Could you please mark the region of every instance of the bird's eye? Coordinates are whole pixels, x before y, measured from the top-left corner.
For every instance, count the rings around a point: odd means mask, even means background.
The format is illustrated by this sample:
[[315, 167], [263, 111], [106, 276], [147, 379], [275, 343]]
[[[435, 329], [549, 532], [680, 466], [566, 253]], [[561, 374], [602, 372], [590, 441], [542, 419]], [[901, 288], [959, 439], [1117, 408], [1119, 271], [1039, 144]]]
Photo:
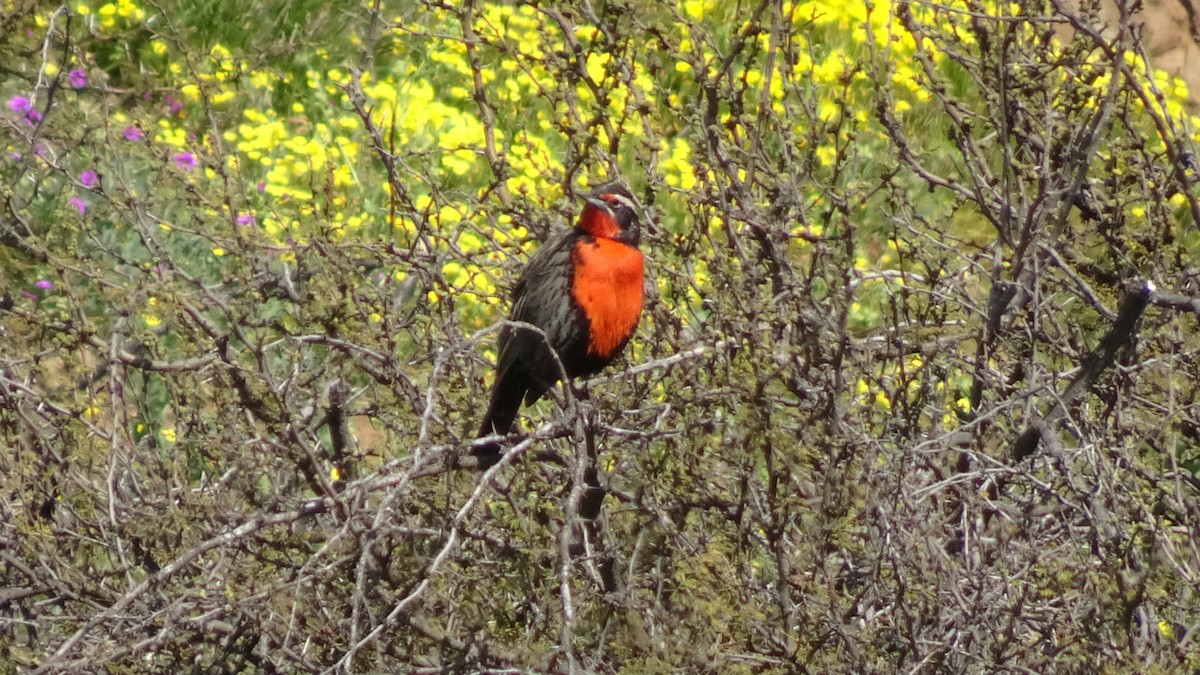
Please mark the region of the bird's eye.
[[614, 194], [607, 194], [602, 196], [602, 199], [614, 210], [625, 208], [633, 209], [629, 201], [629, 200], [620, 195]]

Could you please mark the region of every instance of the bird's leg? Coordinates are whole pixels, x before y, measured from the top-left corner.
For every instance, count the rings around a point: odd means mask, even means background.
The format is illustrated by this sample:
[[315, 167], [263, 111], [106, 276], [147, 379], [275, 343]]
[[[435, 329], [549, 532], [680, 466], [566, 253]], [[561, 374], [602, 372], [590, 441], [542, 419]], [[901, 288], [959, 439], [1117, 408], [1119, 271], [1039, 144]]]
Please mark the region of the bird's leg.
[[572, 382], [569, 386], [569, 402], [574, 404], [574, 413], [583, 416], [589, 438], [594, 431], [595, 425], [597, 418], [597, 411], [590, 399], [590, 390], [585, 382]]

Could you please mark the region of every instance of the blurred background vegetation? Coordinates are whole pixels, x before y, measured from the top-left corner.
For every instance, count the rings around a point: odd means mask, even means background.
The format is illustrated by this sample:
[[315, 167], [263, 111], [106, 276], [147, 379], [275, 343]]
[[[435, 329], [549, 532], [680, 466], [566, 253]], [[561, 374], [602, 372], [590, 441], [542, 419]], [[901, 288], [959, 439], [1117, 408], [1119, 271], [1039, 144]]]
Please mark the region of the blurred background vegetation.
[[[1150, 64], [1139, 3], [713, 0], [533, 2], [47, 2], [0, 0], [0, 671], [62, 672], [102, 666], [113, 672], [434, 672], [502, 669], [559, 672], [1190, 672], [1200, 669], [1200, 335], [1200, 184], [1196, 156], [1200, 119], [1183, 80]], [[575, 216], [581, 191], [612, 178], [628, 183], [654, 226], [643, 244], [653, 280], [641, 326], [624, 360], [590, 383], [587, 406], [544, 401], [526, 412], [530, 438], [488, 476], [453, 468], [478, 426], [508, 292], [530, 253]], [[597, 518], [581, 523], [580, 510], [590, 468], [607, 494]], [[544, 448], [568, 458], [567, 466], [538, 461]]]

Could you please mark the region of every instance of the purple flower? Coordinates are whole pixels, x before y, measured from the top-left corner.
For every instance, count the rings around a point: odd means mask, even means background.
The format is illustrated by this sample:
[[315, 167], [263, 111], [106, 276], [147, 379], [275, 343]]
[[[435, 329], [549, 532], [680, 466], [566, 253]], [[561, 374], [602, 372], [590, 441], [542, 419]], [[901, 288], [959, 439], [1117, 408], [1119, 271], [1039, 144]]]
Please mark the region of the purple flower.
[[129, 141], [140, 141], [143, 137], [143, 133], [137, 126], [130, 125], [125, 128], [122, 133], [125, 139]]
[[19, 292], [21, 295], [31, 300], [37, 300], [38, 296], [32, 292], [21, 289]]
[[177, 115], [182, 110], [183, 104], [182, 102], [177, 100], [169, 94], [164, 98], [168, 109], [171, 115]]
[[70, 204], [74, 206], [78, 210], [81, 215], [87, 212], [88, 207], [86, 202], [82, 199], [78, 197], [72, 197], [69, 201]]
[[195, 158], [191, 153], [185, 152], [174, 154], [173, 159], [178, 168], [185, 171], [191, 171], [195, 166]]
[[92, 169], [85, 169], [80, 175], [80, 180], [83, 185], [90, 188], [95, 186], [98, 182], [98, 173]]
[[43, 117], [41, 112], [33, 108], [33, 104], [27, 97], [21, 96], [14, 96], [9, 100], [8, 105], [12, 111], [23, 116], [26, 122], [31, 125], [35, 125], [41, 121]]
[[265, 191], [265, 181], [259, 181], [256, 186], [259, 193], [260, 192], [261, 193]]
[[35, 282], [35, 287], [42, 290], [49, 290], [53, 289], [54, 285], [52, 281], [43, 279]]
[[68, 77], [72, 87], [77, 90], [84, 88], [87, 84], [87, 75], [85, 71], [81, 69], [74, 69], [69, 72]]
[[236, 221], [238, 224], [245, 225], [251, 225], [255, 223], [255, 219], [254, 215], [250, 214], [242, 214], [236, 217]]

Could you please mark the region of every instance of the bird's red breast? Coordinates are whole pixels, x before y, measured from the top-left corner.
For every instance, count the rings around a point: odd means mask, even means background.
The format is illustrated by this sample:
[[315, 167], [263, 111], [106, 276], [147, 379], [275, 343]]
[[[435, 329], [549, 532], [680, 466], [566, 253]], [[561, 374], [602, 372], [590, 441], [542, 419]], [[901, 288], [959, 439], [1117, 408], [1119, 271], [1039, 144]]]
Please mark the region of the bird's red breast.
[[602, 235], [577, 242], [572, 253], [574, 273], [572, 294], [589, 322], [588, 354], [602, 358], [613, 356], [628, 340], [636, 328], [643, 305], [644, 267], [643, 255], [636, 247]]

